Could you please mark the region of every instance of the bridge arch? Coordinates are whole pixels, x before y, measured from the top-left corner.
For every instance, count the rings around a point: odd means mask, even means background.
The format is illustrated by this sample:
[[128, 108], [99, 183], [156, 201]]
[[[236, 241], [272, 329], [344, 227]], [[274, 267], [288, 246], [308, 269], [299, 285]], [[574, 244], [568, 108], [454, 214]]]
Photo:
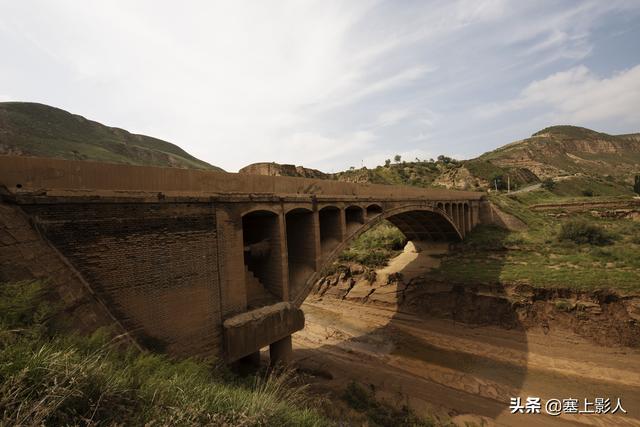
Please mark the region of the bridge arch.
[[333, 205], [327, 205], [319, 210], [319, 217], [320, 239], [321, 253], [325, 254], [329, 252], [339, 244], [343, 237], [343, 226], [341, 217], [342, 213], [341, 209]]
[[286, 235], [289, 277], [289, 291], [291, 295], [297, 295], [304, 286], [307, 278], [315, 272], [317, 255], [316, 252], [316, 243], [314, 222], [314, 214], [312, 210], [300, 207], [288, 211], [285, 215]]
[[282, 255], [279, 249], [281, 242], [280, 217], [277, 212], [260, 208], [246, 213], [242, 216], [242, 229], [244, 272], [244, 281], [248, 307], [258, 307], [283, 298], [283, 289], [282, 284], [283, 280]]
[[463, 239], [463, 233], [452, 219], [436, 207], [421, 205], [409, 205], [387, 210], [368, 221], [359, 228], [348, 234], [344, 240], [332, 250], [324, 255], [319, 268], [304, 282], [302, 286], [298, 286], [297, 292], [291, 292], [291, 300], [299, 307], [310, 292], [312, 286], [320, 277], [322, 271], [332, 264], [337, 258], [357, 237], [385, 220], [389, 221], [397, 227], [411, 240], [458, 241]]

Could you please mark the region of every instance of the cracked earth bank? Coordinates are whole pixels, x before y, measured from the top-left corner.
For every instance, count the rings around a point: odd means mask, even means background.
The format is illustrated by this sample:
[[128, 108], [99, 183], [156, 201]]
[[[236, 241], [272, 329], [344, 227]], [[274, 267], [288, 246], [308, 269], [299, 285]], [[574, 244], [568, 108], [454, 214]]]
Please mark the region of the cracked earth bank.
[[[438, 255], [447, 250], [446, 246], [417, 248], [411, 244], [386, 267], [370, 273], [357, 265], [320, 280], [303, 306], [306, 317], [305, 329], [294, 335], [294, 353], [298, 366], [312, 374], [312, 386], [320, 391], [339, 393], [352, 380], [373, 389], [376, 398], [399, 408], [406, 405], [419, 415], [429, 415], [461, 425], [553, 425], [640, 426], [640, 298], [609, 293], [578, 293], [567, 290], [538, 290], [527, 287], [459, 286], [429, 281], [429, 269], [438, 265]], [[543, 402], [549, 399], [620, 398], [627, 415], [563, 415], [556, 417], [543, 414], [509, 414], [509, 397], [541, 397]]]

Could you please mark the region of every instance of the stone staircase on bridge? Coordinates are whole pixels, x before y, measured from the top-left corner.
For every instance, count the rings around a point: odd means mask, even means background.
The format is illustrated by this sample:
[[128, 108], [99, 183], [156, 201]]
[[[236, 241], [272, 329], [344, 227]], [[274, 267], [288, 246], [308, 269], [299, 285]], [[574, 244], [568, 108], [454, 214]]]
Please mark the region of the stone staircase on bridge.
[[267, 290], [245, 263], [244, 269], [245, 273], [245, 281], [247, 296], [247, 306], [249, 310], [258, 308], [278, 303], [277, 298]]

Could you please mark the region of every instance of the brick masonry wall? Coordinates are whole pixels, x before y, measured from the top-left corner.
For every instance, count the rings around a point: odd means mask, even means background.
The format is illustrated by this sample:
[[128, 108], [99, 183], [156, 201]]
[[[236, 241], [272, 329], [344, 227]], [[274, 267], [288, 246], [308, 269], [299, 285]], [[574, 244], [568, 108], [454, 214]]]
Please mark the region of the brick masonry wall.
[[118, 320], [145, 346], [180, 356], [222, 356], [222, 346], [215, 206], [211, 203], [185, 203], [159, 202], [155, 203], [72, 203], [33, 205], [23, 205], [24, 209], [47, 238], [78, 270]]

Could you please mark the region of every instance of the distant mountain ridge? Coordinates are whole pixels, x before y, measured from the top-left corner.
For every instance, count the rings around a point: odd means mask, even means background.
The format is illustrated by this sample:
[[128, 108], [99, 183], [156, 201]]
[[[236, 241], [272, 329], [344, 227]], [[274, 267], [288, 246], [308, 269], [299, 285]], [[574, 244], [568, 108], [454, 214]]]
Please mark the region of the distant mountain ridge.
[[172, 143], [144, 135], [133, 134], [123, 129], [107, 126], [61, 109], [37, 103], [15, 102], [2, 102], [0, 106], [0, 154], [100, 161], [126, 164], [222, 171], [222, 169], [198, 159]]
[[[485, 190], [496, 186], [496, 179], [503, 187], [519, 188], [538, 183], [546, 179], [575, 181], [575, 187], [592, 187], [604, 192], [625, 191], [633, 182], [635, 174], [640, 174], [640, 133], [621, 135], [611, 135], [576, 126], [561, 125], [545, 128], [528, 138], [508, 144], [483, 154], [477, 158], [461, 161], [442, 156], [436, 160], [404, 161], [392, 163], [374, 168], [355, 168], [334, 174], [324, 174], [327, 178], [350, 182], [411, 185], [425, 187], [433, 186], [449, 188]], [[270, 170], [278, 170], [278, 174], [290, 176], [305, 176], [298, 171], [307, 169], [299, 166], [293, 169], [272, 163], [268, 163]], [[249, 165], [240, 171], [246, 173], [269, 174], [264, 168]]]

